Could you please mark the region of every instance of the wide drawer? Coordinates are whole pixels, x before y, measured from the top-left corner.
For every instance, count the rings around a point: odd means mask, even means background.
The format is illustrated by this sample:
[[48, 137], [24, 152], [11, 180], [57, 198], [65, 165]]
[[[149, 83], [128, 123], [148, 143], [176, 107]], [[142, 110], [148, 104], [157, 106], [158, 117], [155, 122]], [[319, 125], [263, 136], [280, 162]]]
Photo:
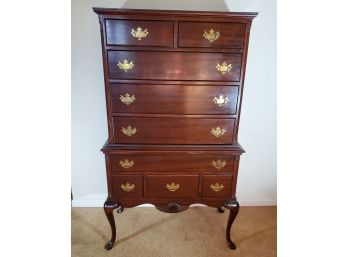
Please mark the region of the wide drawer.
[[227, 197], [227, 198], [231, 196], [232, 175], [203, 175], [202, 190], [202, 197], [204, 198]]
[[203, 47], [226, 48], [244, 48], [244, 41], [246, 26], [244, 23], [227, 23], [201, 22], [179, 22], [179, 47]]
[[108, 51], [109, 75], [110, 79], [139, 79], [162, 80], [187, 80], [210, 81], [232, 81], [236, 82], [240, 81], [242, 54], [234, 53], [203, 53], [181, 52], [173, 52], [149, 51], [145, 52], [137, 51]]
[[113, 117], [114, 137], [114, 143], [164, 144], [232, 144], [232, 139], [235, 119], [209, 118], [203, 118], [163, 117], [159, 118], [147, 117]]
[[139, 46], [154, 46], [169, 47], [173, 47], [174, 23], [169, 21], [152, 21], [130, 20], [122, 20], [108, 19], [105, 21], [106, 35], [106, 41], [108, 45], [116, 45]]
[[152, 154], [129, 154], [111, 155], [111, 171], [114, 172], [188, 172], [232, 172], [233, 170], [234, 156], [223, 154]]
[[238, 86], [215, 86], [203, 85], [199, 86], [195, 85], [155, 85], [115, 84], [111, 84], [111, 92], [112, 112], [123, 113], [137, 113], [160, 114], [235, 114], [237, 108], [238, 90]]
[[143, 196], [143, 176], [141, 175], [115, 175], [113, 176], [112, 177], [112, 184], [113, 186], [112, 191], [113, 195], [122, 198], [142, 198]]
[[199, 176], [197, 175], [147, 175], [146, 178], [146, 192], [148, 198], [155, 197], [197, 197], [198, 195]]

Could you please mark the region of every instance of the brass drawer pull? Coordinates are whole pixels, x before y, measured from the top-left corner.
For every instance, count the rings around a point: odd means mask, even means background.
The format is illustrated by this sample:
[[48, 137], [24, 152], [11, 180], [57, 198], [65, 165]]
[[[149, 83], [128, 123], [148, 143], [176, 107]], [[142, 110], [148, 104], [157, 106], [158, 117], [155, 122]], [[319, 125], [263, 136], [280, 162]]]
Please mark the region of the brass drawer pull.
[[130, 96], [127, 92], [124, 96], [122, 95], [119, 96], [120, 101], [127, 105], [129, 105], [135, 101], [136, 99], [134, 95]]
[[220, 128], [221, 127], [216, 127], [218, 128], [213, 129], [215, 128], [211, 129], [211, 134], [218, 138], [219, 137], [223, 135], [226, 131], [225, 130]]
[[150, 33], [146, 30], [148, 29], [141, 30], [143, 29], [140, 27], [138, 27], [135, 31], [132, 27], [131, 33], [133, 37], [139, 39], [137, 40], [141, 40], [146, 37], [148, 37], [146, 36]]
[[123, 162], [122, 159], [119, 163], [123, 168], [127, 169], [131, 168], [134, 164], [134, 162], [132, 161], [127, 160], [129, 159], [125, 159]]
[[127, 192], [128, 192], [132, 191], [135, 187], [135, 185], [133, 184], [131, 184], [127, 182], [124, 186], [124, 184], [121, 184], [121, 189]]
[[216, 66], [217, 71], [221, 73], [222, 74], [224, 74], [228, 72], [232, 69], [232, 64], [228, 64], [225, 62], [221, 63], [223, 64], [218, 63]]
[[222, 184], [220, 185], [219, 183], [215, 183], [215, 185], [211, 184], [210, 187], [213, 191], [217, 192], [221, 191], [224, 187], [224, 185]]
[[121, 62], [120, 60], [117, 65], [118, 65], [119, 69], [123, 70], [123, 71], [127, 72], [133, 68], [134, 66], [133, 61], [128, 62], [128, 61], [129, 60], [125, 59]]
[[132, 128], [131, 126], [126, 127], [128, 128], [122, 127], [122, 130], [121, 130], [124, 134], [128, 136], [132, 136], [132, 135], [136, 134], [137, 130], [136, 127]]
[[167, 183], [166, 187], [168, 190], [173, 192], [180, 188], [180, 185], [179, 184], [175, 185], [175, 184], [173, 181], [170, 185], [168, 184]]
[[216, 32], [212, 29], [210, 29], [209, 32], [204, 31], [203, 37], [209, 41], [210, 42], [212, 42], [216, 40], [220, 37], [220, 33], [218, 31]]
[[214, 103], [221, 107], [229, 102], [229, 98], [227, 97], [222, 96], [224, 95], [221, 95], [217, 98], [218, 97], [214, 97], [213, 101], [216, 102]]
[[225, 161], [217, 160], [218, 161], [213, 161], [212, 164], [212, 166], [216, 168], [216, 169], [220, 169], [224, 167], [226, 164], [226, 162]]

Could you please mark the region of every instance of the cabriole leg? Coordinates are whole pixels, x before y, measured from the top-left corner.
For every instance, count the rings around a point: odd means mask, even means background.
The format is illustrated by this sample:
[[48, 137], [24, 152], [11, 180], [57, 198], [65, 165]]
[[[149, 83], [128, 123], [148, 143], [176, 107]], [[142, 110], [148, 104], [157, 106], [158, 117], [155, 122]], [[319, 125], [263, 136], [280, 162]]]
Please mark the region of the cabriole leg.
[[107, 200], [104, 204], [104, 209], [105, 215], [106, 215], [110, 225], [112, 234], [110, 241], [106, 244], [104, 248], [107, 250], [113, 249], [111, 248], [113, 247], [116, 237], [116, 229], [115, 222], [113, 214], [113, 210], [119, 206], [118, 203], [115, 203]]
[[236, 245], [232, 242], [230, 234], [231, 230], [231, 227], [239, 211], [239, 204], [236, 200], [232, 200], [232, 201], [227, 202], [224, 206], [230, 210], [227, 226], [226, 231], [226, 239], [230, 249], [236, 249]]

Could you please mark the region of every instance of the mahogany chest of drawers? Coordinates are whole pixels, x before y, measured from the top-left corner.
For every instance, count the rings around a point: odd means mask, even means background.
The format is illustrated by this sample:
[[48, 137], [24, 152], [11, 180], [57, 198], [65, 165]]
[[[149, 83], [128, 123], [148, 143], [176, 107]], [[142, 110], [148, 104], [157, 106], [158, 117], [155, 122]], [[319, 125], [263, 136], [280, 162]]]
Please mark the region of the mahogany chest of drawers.
[[199, 203], [218, 208], [219, 212], [223, 212], [222, 205], [230, 211], [226, 232], [226, 239], [231, 250], [236, 248], [230, 237], [230, 228], [240, 208], [235, 196], [240, 155], [244, 152], [237, 140], [239, 119], [240, 115], [250, 27], [256, 13], [242, 13], [109, 9], [93, 8], [99, 17], [101, 32], [108, 127], [108, 139], [102, 150], [105, 155], [108, 187], [108, 197], [104, 205], [104, 209], [112, 230], [112, 237], [105, 247], [108, 251], [114, 246], [116, 231], [113, 210], [117, 208], [119, 213], [126, 207], [131, 207], [146, 203], [154, 204], [161, 212], [179, 212], [187, 209], [190, 204]]

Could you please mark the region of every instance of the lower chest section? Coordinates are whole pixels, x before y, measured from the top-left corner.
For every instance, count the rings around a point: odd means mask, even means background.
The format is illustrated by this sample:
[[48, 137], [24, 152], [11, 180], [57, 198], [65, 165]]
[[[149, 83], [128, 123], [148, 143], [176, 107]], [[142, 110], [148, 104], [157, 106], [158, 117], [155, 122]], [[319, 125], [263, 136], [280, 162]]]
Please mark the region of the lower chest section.
[[170, 154], [160, 153], [141, 153], [131, 154], [125, 152], [118, 154], [112, 154], [108, 156], [109, 186], [109, 192], [113, 199], [138, 199], [139, 202], [151, 202], [154, 200], [163, 200], [168, 201], [178, 199], [190, 199], [194, 202], [201, 202], [200, 199], [229, 199], [234, 196], [236, 177], [237, 173], [239, 156], [237, 155], [216, 152], [212, 153], [174, 153]]

